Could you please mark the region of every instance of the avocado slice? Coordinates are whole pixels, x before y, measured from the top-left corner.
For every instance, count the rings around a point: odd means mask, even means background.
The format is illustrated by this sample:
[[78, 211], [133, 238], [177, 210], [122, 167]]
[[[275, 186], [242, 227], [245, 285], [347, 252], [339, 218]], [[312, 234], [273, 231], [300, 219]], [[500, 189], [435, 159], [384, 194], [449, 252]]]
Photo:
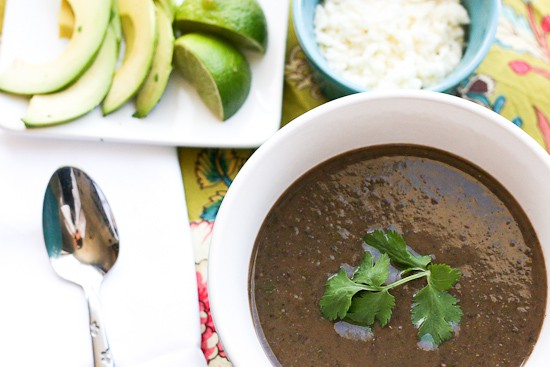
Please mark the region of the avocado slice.
[[59, 124], [73, 120], [89, 112], [99, 105], [109, 90], [113, 77], [118, 57], [118, 45], [115, 28], [111, 23], [100, 49], [92, 64], [82, 76], [72, 85], [56, 93], [41, 95], [34, 95], [30, 100], [26, 115], [22, 120], [27, 127], [41, 127]]
[[68, 0], [74, 13], [76, 25], [72, 37], [64, 51], [53, 61], [43, 64], [33, 64], [18, 60], [9, 65], [0, 75], [0, 90], [16, 94], [29, 95], [50, 93], [62, 89], [78, 78], [90, 65], [103, 42], [109, 23], [111, 11], [111, 0]]
[[122, 65], [115, 73], [114, 79], [110, 89], [102, 105], [102, 110], [104, 115], [108, 115], [118, 109], [138, 92], [140, 87], [147, 76], [151, 66], [157, 41], [156, 10], [155, 6], [152, 0], [118, 0], [118, 9], [122, 26], [122, 31], [125, 41], [126, 48]]
[[59, 37], [64, 38], [70, 39], [72, 36], [74, 28], [74, 23], [75, 21], [73, 11], [67, 0], [61, 0], [60, 10], [58, 19]]
[[[64, 38], [70, 39], [73, 33], [75, 21], [73, 11], [67, 0], [61, 0], [60, 10], [58, 19], [59, 37]], [[111, 18], [111, 22], [110, 26], [114, 28], [119, 44], [122, 38], [122, 34], [118, 10], [117, 0], [112, 0]], [[0, 0], [1, 2], [6, 0]]]
[[162, 7], [163, 6], [156, 1], [157, 15], [158, 40], [150, 71], [139, 91], [136, 97], [135, 106], [136, 104], [136, 111], [133, 116], [141, 118], [147, 116], [160, 99], [165, 91], [172, 69], [172, 64], [174, 37], [171, 20]]
[[111, 12], [111, 27], [113, 27], [117, 41], [118, 45], [120, 45], [122, 38], [122, 29], [120, 17], [118, 9], [118, 0], [113, 0]]
[[175, 0], [155, 0], [156, 5], [160, 5], [168, 16], [169, 17], [171, 22], [173, 22], [177, 9], [178, 5], [176, 4]]
[[0, 34], [2, 33], [4, 18], [6, 4], [6, 0], [0, 0]]

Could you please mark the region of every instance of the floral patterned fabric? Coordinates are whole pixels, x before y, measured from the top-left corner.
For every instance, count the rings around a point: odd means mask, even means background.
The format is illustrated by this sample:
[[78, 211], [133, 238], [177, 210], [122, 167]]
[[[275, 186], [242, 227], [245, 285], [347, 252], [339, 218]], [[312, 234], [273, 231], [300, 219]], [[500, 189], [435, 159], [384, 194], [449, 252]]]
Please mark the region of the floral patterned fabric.
[[[454, 93], [459, 96], [480, 104], [502, 115], [523, 130], [550, 152], [550, 0], [504, 0], [496, 41], [488, 55], [477, 71], [459, 85]], [[239, 170], [253, 150], [196, 149], [180, 148], [179, 153], [189, 212], [195, 253], [202, 328], [202, 349], [210, 367], [232, 366], [225, 354], [211, 317], [207, 286], [208, 277], [207, 268], [210, 238], [217, 211], [229, 186]], [[286, 57], [282, 125], [306, 111], [326, 102], [312, 78], [303, 54], [297, 42], [291, 20], [289, 27]]]

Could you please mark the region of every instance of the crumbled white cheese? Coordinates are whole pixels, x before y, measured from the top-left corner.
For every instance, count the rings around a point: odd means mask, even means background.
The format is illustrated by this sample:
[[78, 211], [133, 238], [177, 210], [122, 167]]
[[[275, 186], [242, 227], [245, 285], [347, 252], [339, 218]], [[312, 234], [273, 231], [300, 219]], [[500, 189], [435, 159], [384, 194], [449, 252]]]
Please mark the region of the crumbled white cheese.
[[399, 88], [420, 89], [436, 84], [453, 70], [462, 58], [464, 45], [464, 25], [469, 23], [468, 13], [458, 0], [326, 0], [317, 5], [314, 22], [316, 38], [321, 51], [332, 69], [347, 79], [370, 89], [392, 89]]

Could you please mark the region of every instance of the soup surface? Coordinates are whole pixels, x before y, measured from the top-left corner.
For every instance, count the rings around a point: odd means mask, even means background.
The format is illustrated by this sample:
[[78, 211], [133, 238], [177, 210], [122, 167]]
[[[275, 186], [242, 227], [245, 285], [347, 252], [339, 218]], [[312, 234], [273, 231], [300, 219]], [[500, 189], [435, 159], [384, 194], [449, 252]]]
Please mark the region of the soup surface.
[[[531, 352], [540, 330], [546, 303], [546, 276], [542, 252], [534, 231], [522, 210], [501, 185], [484, 172], [469, 163], [440, 151], [416, 146], [388, 145], [349, 152], [325, 162], [306, 173], [283, 194], [268, 214], [257, 237], [250, 275], [250, 290], [256, 327], [275, 366], [397, 366], [440, 367], [463, 366], [519, 367]], [[375, 324], [373, 339], [363, 341], [344, 338], [335, 331], [335, 324], [321, 317], [319, 305], [327, 278], [344, 265], [357, 266], [363, 255], [363, 237], [369, 230], [393, 228], [403, 235], [409, 246], [420, 254], [433, 256], [434, 261], [460, 269], [463, 278], [449, 292], [459, 299], [464, 314], [456, 336], [433, 352], [419, 349], [416, 329], [410, 315], [412, 297], [424, 284], [414, 281], [391, 291], [397, 302], [391, 319], [385, 329]]]

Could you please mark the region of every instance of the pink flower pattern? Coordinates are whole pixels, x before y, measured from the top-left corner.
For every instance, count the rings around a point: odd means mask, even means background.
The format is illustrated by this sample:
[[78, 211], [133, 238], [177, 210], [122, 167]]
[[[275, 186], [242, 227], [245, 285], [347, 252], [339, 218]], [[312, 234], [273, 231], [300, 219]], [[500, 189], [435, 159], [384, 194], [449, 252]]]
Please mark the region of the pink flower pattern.
[[200, 264], [200, 262], [208, 259], [208, 255], [211, 239], [214, 223], [214, 221], [200, 220], [190, 222], [190, 225], [192, 238], [195, 256], [195, 262]]
[[[531, 2], [526, 3], [527, 19], [532, 32], [538, 46], [546, 56], [547, 60], [550, 60], [550, 49], [547, 37], [550, 32], [550, 15], [546, 15], [542, 16], [540, 22], [537, 21], [535, 10]], [[518, 59], [508, 63], [509, 67], [518, 75], [522, 76], [532, 72], [550, 80], [550, 71], [544, 68], [533, 66], [528, 61]], [[544, 140], [547, 152], [550, 152], [550, 123], [547, 118], [537, 106], [533, 106], [537, 119], [537, 126]]]
[[531, 29], [536, 40], [543, 52], [546, 56], [548, 61], [550, 58], [550, 49], [547, 40], [547, 36], [550, 31], [550, 16], [548, 15], [543, 16], [539, 24], [537, 24], [535, 8], [532, 2], [526, 3], [527, 15], [527, 19], [529, 23]]
[[546, 116], [536, 107], [534, 107], [537, 118], [537, 121], [538, 127], [544, 139], [547, 152], [549, 152], [550, 154], [550, 122]]
[[201, 272], [197, 270], [197, 280], [199, 295], [199, 300], [200, 318], [202, 335], [201, 336], [201, 348], [208, 363], [219, 356], [223, 358], [227, 358], [225, 352], [217, 335], [215, 326], [212, 318], [209, 299], [208, 295], [207, 284]]

